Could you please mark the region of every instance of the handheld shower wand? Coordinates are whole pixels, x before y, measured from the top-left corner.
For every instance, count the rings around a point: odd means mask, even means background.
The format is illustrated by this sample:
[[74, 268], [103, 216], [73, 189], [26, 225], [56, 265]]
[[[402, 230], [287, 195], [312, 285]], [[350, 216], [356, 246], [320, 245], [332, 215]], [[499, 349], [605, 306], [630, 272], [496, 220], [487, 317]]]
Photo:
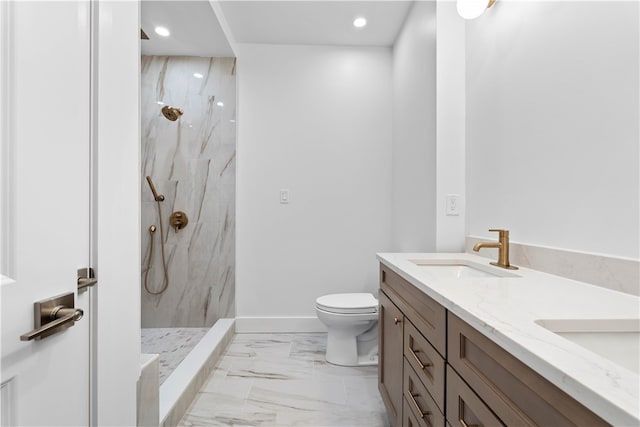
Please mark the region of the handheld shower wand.
[[168, 288], [169, 284], [168, 268], [165, 251], [165, 237], [162, 216], [162, 211], [160, 203], [165, 200], [164, 194], [163, 196], [158, 194], [150, 176], [146, 176], [146, 179], [156, 202], [157, 202], [157, 206], [160, 228], [160, 241], [162, 256], [164, 276], [164, 280], [163, 287], [158, 291], [152, 291], [148, 285], [148, 274], [151, 268], [153, 252], [153, 237], [156, 230], [155, 224], [149, 228], [150, 238], [150, 246], [147, 267], [144, 277], [144, 287], [147, 292], [152, 295], [160, 295]]
[[146, 176], [146, 179], [148, 183], [152, 193], [155, 201], [160, 202], [165, 200], [165, 198], [163, 195], [159, 195], [157, 192], [152, 180], [150, 176]]

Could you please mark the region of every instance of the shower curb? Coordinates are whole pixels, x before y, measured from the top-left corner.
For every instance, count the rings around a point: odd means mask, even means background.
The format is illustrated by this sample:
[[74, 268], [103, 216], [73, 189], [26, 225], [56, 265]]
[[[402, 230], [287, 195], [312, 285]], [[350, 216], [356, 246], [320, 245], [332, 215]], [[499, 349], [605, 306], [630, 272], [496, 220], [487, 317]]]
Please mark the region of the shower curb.
[[160, 387], [159, 406], [160, 427], [170, 427], [177, 426], [226, 349], [235, 334], [235, 319], [219, 319], [207, 333], [164, 382]]

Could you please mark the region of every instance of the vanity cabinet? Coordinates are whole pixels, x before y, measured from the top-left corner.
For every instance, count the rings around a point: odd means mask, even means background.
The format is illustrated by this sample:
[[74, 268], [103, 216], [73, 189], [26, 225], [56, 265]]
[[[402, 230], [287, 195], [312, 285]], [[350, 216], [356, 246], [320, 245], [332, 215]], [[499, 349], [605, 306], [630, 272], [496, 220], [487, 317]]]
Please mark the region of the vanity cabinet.
[[[610, 425], [503, 349], [449, 311], [448, 316], [448, 363], [482, 399], [500, 419], [506, 425], [537, 426], [603, 426]], [[450, 381], [448, 372], [447, 380]]]
[[379, 388], [392, 427], [437, 427], [445, 425], [444, 410], [445, 388], [446, 320], [446, 310], [435, 301], [388, 268], [381, 266], [380, 301], [380, 333]]
[[609, 424], [545, 379], [516, 358], [387, 267], [381, 263], [380, 274], [380, 329], [379, 388], [392, 427], [447, 427], [552, 426], [605, 426]]

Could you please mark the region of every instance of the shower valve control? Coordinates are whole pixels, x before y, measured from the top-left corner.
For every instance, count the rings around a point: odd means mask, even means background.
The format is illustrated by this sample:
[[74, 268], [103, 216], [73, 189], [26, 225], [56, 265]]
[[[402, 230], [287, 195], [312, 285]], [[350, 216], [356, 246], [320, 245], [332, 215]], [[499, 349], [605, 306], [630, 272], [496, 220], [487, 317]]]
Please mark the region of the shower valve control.
[[176, 211], [171, 214], [170, 219], [170, 223], [173, 228], [174, 228], [175, 232], [177, 232], [188, 224], [188, 219], [187, 214], [181, 211]]

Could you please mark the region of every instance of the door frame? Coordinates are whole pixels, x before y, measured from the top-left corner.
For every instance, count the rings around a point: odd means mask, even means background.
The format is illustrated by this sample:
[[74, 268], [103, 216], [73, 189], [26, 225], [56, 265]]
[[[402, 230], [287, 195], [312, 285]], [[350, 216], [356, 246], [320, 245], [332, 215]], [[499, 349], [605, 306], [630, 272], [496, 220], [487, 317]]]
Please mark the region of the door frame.
[[[140, 89], [140, 6], [138, 0], [78, 0], [90, 2], [92, 13], [89, 21], [91, 38], [91, 129], [88, 137], [91, 149], [90, 157], [92, 182], [90, 262], [96, 271], [99, 281], [98, 286], [91, 290], [91, 316], [90, 409], [91, 425], [136, 426], [136, 387], [140, 372], [140, 125], [139, 93]], [[6, 203], [13, 192], [6, 179], [12, 154], [2, 149], [2, 176], [0, 194]], [[12, 239], [3, 239], [1, 250], [4, 262], [12, 252]], [[1, 2], [0, 19], [7, 25], [6, 3]], [[6, 40], [0, 35], [0, 52], [6, 52]], [[4, 138], [10, 130], [3, 124], [0, 128]], [[6, 224], [2, 224], [3, 234], [11, 230]], [[0, 87], [0, 93], [7, 94], [7, 87]], [[12, 271], [10, 262], [2, 270]]]
[[99, 281], [95, 291], [97, 321], [92, 326], [92, 333], [95, 338], [93, 350], [93, 398], [92, 425], [136, 425], [136, 386], [140, 373], [140, 184], [140, 109], [139, 105], [140, 79], [140, 6], [138, 0], [92, 0], [93, 15], [92, 22], [92, 123], [93, 213], [95, 220], [92, 229], [92, 263]]

